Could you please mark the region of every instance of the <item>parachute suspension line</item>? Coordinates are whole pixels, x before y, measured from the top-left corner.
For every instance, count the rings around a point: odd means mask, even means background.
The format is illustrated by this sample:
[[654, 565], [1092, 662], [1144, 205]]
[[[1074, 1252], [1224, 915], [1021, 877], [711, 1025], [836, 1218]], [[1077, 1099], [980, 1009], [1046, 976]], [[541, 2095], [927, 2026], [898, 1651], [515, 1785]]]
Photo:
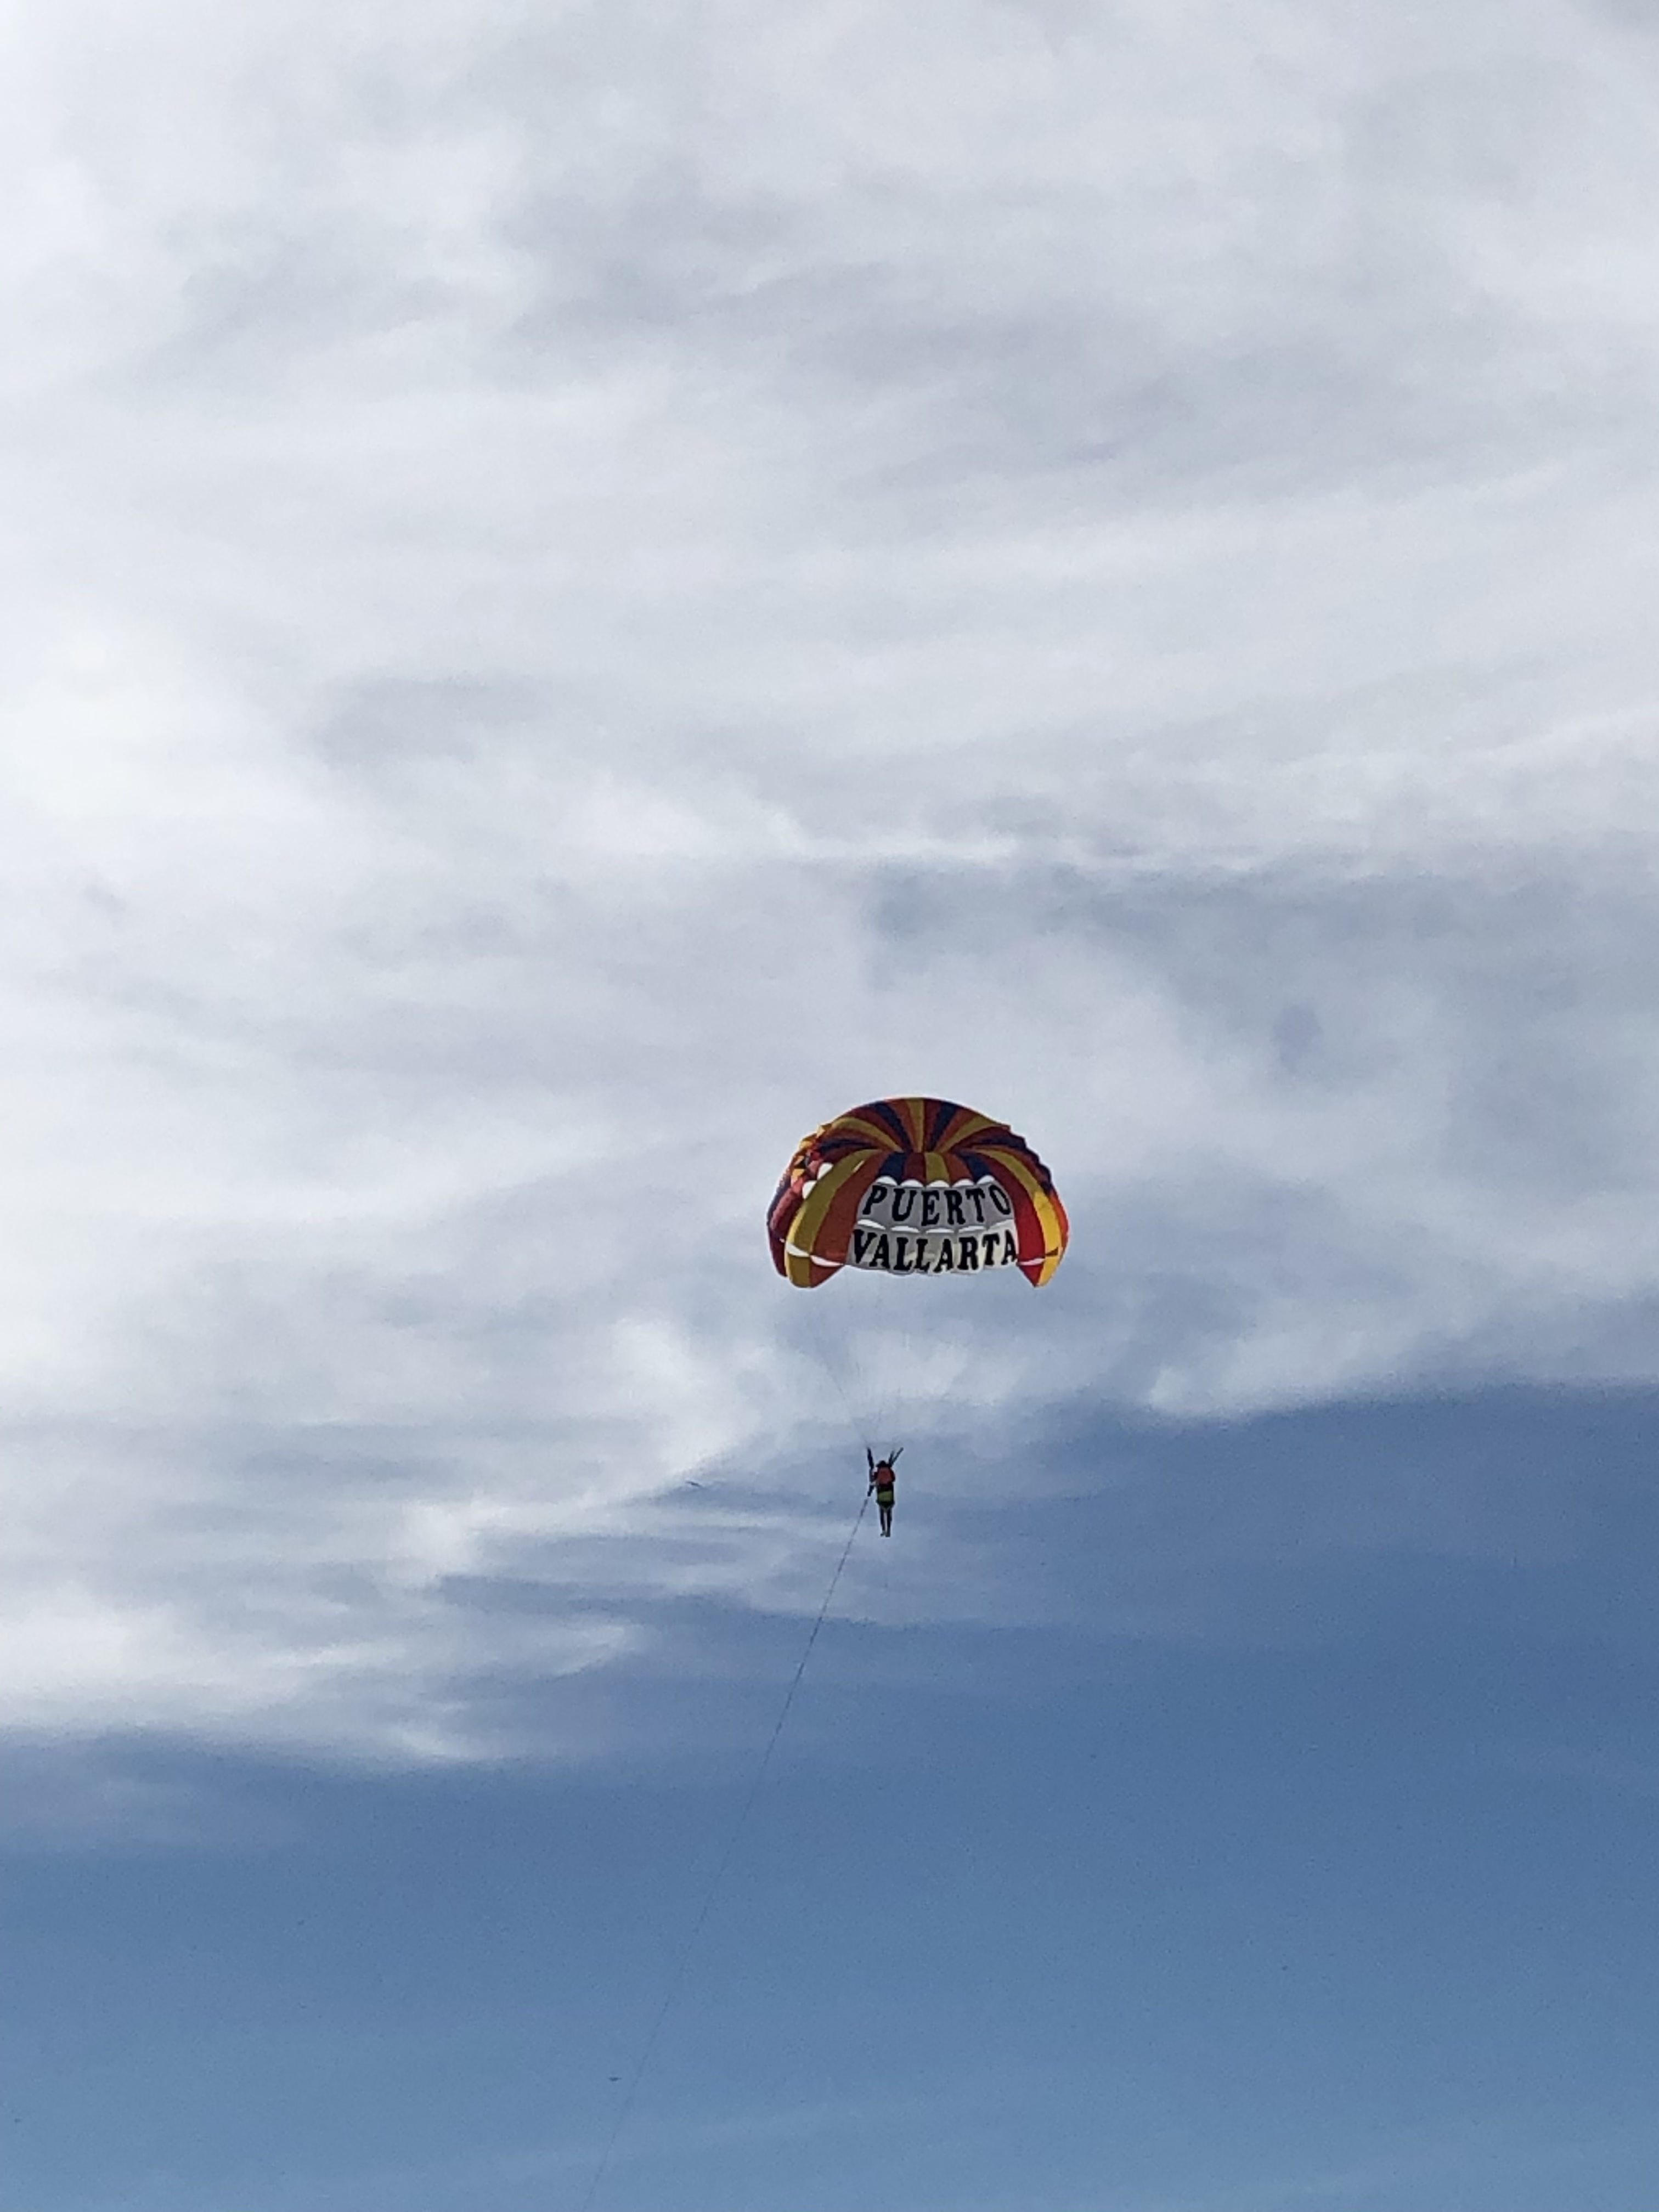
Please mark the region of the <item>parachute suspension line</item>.
[[831, 1360], [821, 1352], [823, 1363], [841, 1400], [850, 1426], [868, 1453], [873, 1455], [875, 1449], [866, 1424], [860, 1420], [842, 1378]]
[[[867, 1420], [861, 1417], [831, 1349], [826, 1315], [821, 1308], [808, 1316], [805, 1334], [818, 1361], [828, 1376], [843, 1408], [848, 1425], [868, 1453], [873, 1456], [877, 1450]], [[857, 1365], [856, 1355], [849, 1353], [849, 1363]], [[857, 1373], [853, 1378], [856, 1383], [865, 1378]], [[868, 1398], [867, 1389], [862, 1394]]]
[[694, 1952], [736, 1853], [737, 1848], [756, 1804], [815, 1645], [828, 1615], [870, 1500], [866, 1489], [833, 1572], [749, 1787], [696, 1916], [671, 1973], [667, 1989], [647, 2035], [599, 2160], [580, 2201], [579, 2212], [591, 2212], [672, 2006], [685, 1981]]

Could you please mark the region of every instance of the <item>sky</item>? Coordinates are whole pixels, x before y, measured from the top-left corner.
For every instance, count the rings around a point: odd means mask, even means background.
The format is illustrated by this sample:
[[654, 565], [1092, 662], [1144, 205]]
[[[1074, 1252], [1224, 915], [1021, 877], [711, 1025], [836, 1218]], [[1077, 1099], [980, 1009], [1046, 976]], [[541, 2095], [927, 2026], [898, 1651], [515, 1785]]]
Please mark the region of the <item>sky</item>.
[[[1659, 2176], [1655, 1415], [1659, 1393], [1659, 10], [1644, 0], [1333, 9], [1299, 0], [544, 6], [68, 0], [4, 13], [7, 600], [0, 1413], [0, 2212], [1631, 2212]], [[762, 1217], [801, 1132], [862, 1098], [912, 1090], [969, 1101], [1024, 1132], [1055, 1172], [1074, 1238], [1054, 1283], [781, 1285]], [[906, 1443], [894, 1542], [860, 1525], [774, 1753], [760, 1765], [858, 1508], [866, 1441]]]

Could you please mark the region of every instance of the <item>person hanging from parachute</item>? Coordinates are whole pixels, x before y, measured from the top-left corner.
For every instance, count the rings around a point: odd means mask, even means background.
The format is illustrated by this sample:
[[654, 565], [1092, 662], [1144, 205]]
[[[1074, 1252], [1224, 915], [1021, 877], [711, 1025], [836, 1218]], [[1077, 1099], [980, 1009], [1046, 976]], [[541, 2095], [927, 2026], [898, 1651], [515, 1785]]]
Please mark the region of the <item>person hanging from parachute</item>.
[[878, 1461], [866, 1444], [870, 1494], [873, 1492], [878, 1504], [881, 1535], [890, 1538], [895, 1498], [895, 1463], [903, 1446], [892, 1449]]
[[[1066, 1214], [1048, 1170], [1030, 1146], [1005, 1122], [958, 1103], [927, 1096], [896, 1096], [854, 1107], [809, 1133], [797, 1146], [774, 1194], [766, 1223], [776, 1273], [798, 1289], [817, 1290], [843, 1269], [915, 1278], [1019, 1273], [1036, 1288], [1050, 1282], [1066, 1252], [1069, 1234]], [[890, 1535], [897, 1448], [878, 1461], [866, 1444], [869, 1493], [876, 1496], [883, 1536]]]

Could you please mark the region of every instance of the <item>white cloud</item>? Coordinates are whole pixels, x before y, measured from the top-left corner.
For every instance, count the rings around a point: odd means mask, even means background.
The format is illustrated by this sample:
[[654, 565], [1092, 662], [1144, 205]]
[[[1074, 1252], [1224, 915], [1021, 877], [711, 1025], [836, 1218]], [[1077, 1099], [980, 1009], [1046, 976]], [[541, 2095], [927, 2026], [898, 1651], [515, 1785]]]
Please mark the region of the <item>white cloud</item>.
[[923, 1085], [1006, 1111], [1054, 1160], [1079, 1225], [1076, 1256], [1042, 1300], [956, 1308], [927, 1372], [965, 1416], [1089, 1390], [1177, 1411], [1224, 1410], [1466, 1372], [1651, 1373], [1632, 1321], [1654, 1295], [1655, 584], [1655, 50], [1632, 17], [1549, 7], [1395, 12], [1340, 33], [1313, 8], [744, 9], [681, 20], [641, 9], [117, 10], [89, 3], [11, 27], [27, 98], [10, 231], [12, 509], [28, 526], [6, 801], [15, 1044], [5, 1073], [10, 1265], [1, 1367], [13, 1431], [8, 1717], [32, 1729], [152, 1724], [362, 1749], [467, 1742], [471, 1678], [594, 1663], [630, 1636], [627, 1603], [518, 1629], [465, 1601], [466, 1577], [546, 1565], [548, 1544], [626, 1530], [643, 1581], [789, 1601], [815, 1518], [782, 1492], [689, 1556], [648, 1501], [702, 1465], [751, 1465], [837, 1409], [802, 1382], [805, 1314], [766, 1269], [757, 1215], [799, 1130], [860, 1095]]

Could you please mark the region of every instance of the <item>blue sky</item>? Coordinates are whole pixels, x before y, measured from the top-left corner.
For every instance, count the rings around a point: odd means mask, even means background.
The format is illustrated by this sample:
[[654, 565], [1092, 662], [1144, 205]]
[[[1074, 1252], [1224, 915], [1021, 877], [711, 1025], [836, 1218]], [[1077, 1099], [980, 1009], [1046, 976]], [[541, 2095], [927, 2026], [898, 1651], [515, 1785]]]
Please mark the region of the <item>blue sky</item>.
[[[1636, 0], [1330, 12], [1305, 5], [516, 6], [70, 4], [9, 23], [7, 509], [6, 986], [0, 1689], [8, 2212], [577, 2204], [845, 1540], [862, 1453], [831, 1377], [908, 1443], [895, 1542], [858, 1540], [799, 1698], [605, 2178], [600, 2211], [1053, 2212], [1631, 2206], [1652, 2191], [1652, 1418], [1659, 1282], [1655, 555], [1659, 48]], [[1027, 1133], [1057, 1173], [1075, 1243], [1054, 1285], [842, 1283], [804, 1299], [770, 1273], [761, 1213], [799, 1133], [860, 1098], [912, 1088], [970, 1100]]]
[[[668, 2019], [601, 2198], [617, 2205], [1008, 2206], [1623, 2207], [1642, 2200], [1659, 2148], [1650, 2089], [1659, 1936], [1650, 1874], [1659, 1802], [1650, 1394], [1514, 1390], [1325, 1407], [1216, 1428], [1120, 1427], [1081, 1412], [1042, 1440], [1062, 1488], [1018, 1513], [963, 1512], [919, 1475], [910, 1514], [994, 1550], [1029, 1619], [994, 1628], [914, 1626], [903, 1618], [906, 1547], [855, 1549], [845, 1589]], [[379, 1772], [167, 1745], [106, 1742], [70, 1770], [45, 1753], [22, 1769], [37, 1833], [15, 1838], [7, 1884], [9, 2204], [524, 2207], [577, 2201], [723, 1845], [800, 1640], [800, 1623], [694, 1602], [665, 1608], [650, 1666], [591, 1680], [609, 1748], [581, 1764]], [[1437, 1536], [1389, 1544], [1382, 1534], [1413, 1495], [1439, 1512]], [[665, 1692], [658, 1668], [695, 1653], [696, 1693]], [[1102, 1632], [1101, 1614], [1133, 1607], [1165, 1632]]]

